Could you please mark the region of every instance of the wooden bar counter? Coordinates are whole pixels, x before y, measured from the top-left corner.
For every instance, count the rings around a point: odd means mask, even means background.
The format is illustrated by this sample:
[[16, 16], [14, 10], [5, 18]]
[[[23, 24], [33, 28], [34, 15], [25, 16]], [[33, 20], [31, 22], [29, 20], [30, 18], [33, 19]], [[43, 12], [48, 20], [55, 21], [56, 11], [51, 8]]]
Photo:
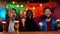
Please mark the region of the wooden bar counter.
[[[60, 34], [60, 32], [19, 32], [19, 34]], [[0, 34], [18, 34], [15, 32], [0, 32]]]

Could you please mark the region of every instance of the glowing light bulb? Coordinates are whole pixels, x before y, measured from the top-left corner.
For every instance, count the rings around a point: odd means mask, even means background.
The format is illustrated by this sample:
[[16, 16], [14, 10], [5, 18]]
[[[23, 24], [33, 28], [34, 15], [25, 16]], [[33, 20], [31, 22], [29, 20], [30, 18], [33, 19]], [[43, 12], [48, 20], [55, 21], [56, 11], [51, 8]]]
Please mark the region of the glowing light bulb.
[[16, 6], [19, 7], [19, 5]]
[[23, 5], [20, 6], [23, 7]]
[[32, 8], [35, 9], [35, 7]]
[[12, 3], [14, 4], [16, 2], [13, 1]]
[[39, 5], [42, 6], [42, 4]]

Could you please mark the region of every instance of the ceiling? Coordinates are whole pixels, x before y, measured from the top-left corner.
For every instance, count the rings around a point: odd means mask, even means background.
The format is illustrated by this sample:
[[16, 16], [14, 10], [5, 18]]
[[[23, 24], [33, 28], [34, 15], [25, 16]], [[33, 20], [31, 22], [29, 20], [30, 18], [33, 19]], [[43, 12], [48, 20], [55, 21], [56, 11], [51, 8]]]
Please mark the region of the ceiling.
[[52, 1], [59, 3], [60, 3], [60, 0], [0, 0], [1, 1], [5, 1], [10, 2], [14, 1], [19, 2], [25, 2], [29, 1], [31, 3], [44, 3]]
[[2, 1], [13, 2], [11, 1], [21, 2], [25, 2], [29, 1], [31, 3], [43, 3], [51, 1], [49, 0], [0, 0]]

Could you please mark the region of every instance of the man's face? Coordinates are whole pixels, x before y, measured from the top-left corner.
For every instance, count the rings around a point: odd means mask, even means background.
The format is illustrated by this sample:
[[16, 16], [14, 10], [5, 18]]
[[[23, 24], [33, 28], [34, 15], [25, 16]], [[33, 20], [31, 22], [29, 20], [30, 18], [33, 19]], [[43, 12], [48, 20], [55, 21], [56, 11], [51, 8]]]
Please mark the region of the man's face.
[[10, 12], [11, 16], [12, 17], [10, 18], [15, 19], [16, 15], [16, 14], [15, 10], [11, 10], [11, 14]]
[[50, 17], [51, 15], [51, 10], [49, 9], [45, 9], [45, 13], [44, 13], [46, 17]]

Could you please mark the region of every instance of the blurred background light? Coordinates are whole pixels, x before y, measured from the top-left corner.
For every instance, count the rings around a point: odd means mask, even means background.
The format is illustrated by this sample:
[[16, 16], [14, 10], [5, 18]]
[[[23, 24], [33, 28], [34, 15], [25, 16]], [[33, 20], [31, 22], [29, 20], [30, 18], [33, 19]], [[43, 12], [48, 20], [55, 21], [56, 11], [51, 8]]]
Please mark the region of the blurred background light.
[[35, 8], [36, 7], [33, 7], [33, 11]]
[[2, 18], [2, 20], [6, 20], [6, 11], [4, 7], [2, 7], [4, 6], [0, 7], [0, 18]]
[[42, 4], [39, 5], [42, 6]]
[[19, 6], [20, 5], [17, 5], [17, 9]]
[[23, 7], [23, 5], [20, 6]]
[[16, 2], [13, 1], [12, 3], [14, 4]]

